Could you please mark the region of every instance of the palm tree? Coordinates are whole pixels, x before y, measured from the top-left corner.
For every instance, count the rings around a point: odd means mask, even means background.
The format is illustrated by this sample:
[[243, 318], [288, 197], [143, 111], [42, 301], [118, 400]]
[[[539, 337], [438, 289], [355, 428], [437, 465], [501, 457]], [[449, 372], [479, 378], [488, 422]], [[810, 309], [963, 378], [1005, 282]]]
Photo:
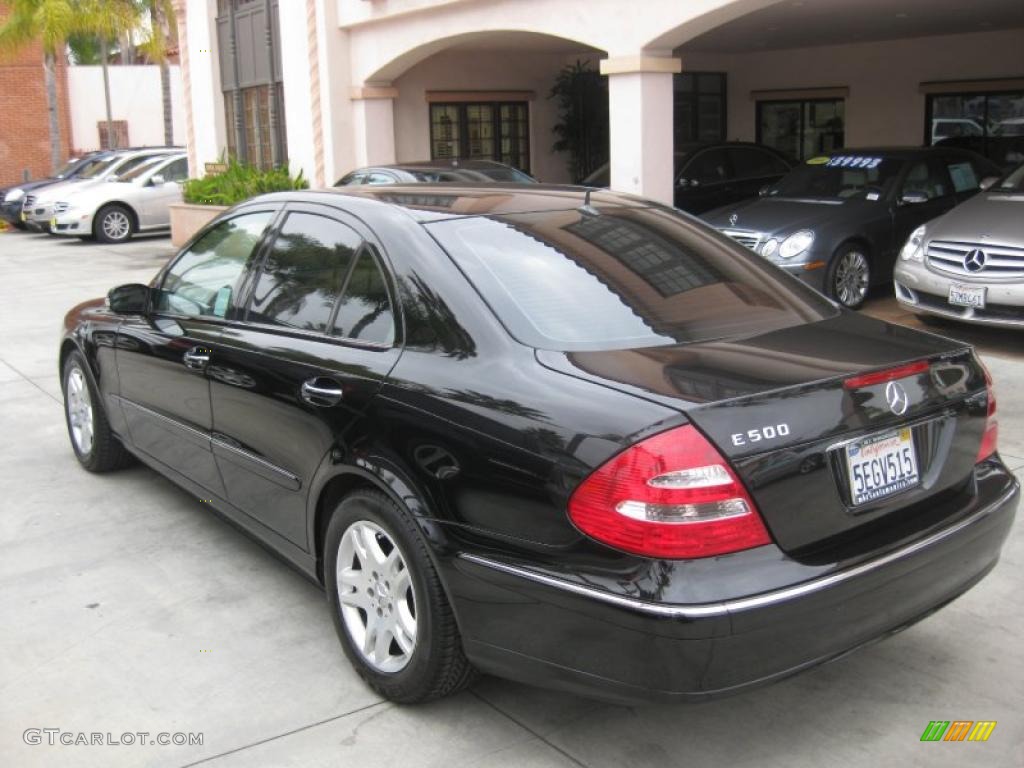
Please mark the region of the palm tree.
[[76, 16], [75, 32], [86, 32], [96, 35], [100, 44], [100, 55], [103, 77], [108, 147], [114, 148], [116, 144], [113, 128], [109, 76], [109, 53], [110, 43], [121, 38], [140, 25], [143, 8], [134, 0], [78, 0], [74, 4], [78, 12]]
[[142, 46], [151, 62], [155, 62], [159, 65], [162, 100], [164, 131], [164, 141], [167, 146], [173, 145], [173, 115], [169, 66], [167, 52], [167, 43], [176, 43], [177, 27], [174, 21], [174, 10], [171, 0], [144, 0], [145, 6], [149, 14], [151, 31], [149, 40]]
[[48, 107], [49, 132], [52, 170], [56, 172], [62, 164], [61, 149], [61, 136], [58, 105], [56, 71], [58, 56], [63, 55], [65, 43], [69, 36], [77, 31], [78, 19], [74, 0], [11, 0], [7, 3], [9, 12], [6, 20], [0, 28], [0, 51], [14, 51], [38, 40], [42, 45], [44, 56], [44, 76]]

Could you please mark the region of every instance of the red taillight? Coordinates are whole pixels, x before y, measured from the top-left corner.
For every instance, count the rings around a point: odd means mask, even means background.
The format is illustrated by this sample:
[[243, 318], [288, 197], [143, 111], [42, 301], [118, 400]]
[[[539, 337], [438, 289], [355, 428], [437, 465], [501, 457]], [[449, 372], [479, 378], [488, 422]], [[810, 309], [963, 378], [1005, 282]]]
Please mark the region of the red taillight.
[[992, 456], [997, 451], [998, 431], [998, 422], [996, 418], [996, 400], [991, 375], [982, 363], [985, 378], [988, 402], [985, 428], [976, 461], [980, 462]]
[[645, 556], [676, 559], [705, 557], [729, 553], [770, 543], [770, 538], [754, 502], [725, 459], [693, 426], [688, 425], [656, 435], [633, 446], [605, 463], [584, 480], [571, 496], [568, 506], [570, 518], [583, 533], [612, 547]]
[[889, 369], [869, 373], [849, 378], [844, 381], [844, 389], [857, 389], [908, 377], [929, 371], [929, 361], [923, 360]]

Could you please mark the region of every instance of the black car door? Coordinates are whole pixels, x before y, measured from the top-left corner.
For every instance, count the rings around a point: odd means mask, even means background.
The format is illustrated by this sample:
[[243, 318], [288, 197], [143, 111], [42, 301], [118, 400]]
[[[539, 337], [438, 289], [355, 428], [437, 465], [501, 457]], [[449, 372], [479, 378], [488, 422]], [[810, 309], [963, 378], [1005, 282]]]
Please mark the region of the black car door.
[[247, 264], [276, 213], [272, 206], [241, 213], [216, 225], [181, 254], [155, 279], [150, 313], [127, 317], [119, 327], [116, 342], [116, 364], [119, 381], [119, 401], [134, 447], [221, 498], [226, 494], [212, 454], [210, 434], [212, 425], [210, 394], [205, 372], [214, 340], [219, 336], [227, 309], [244, 279]]
[[895, 261], [895, 257], [913, 231], [921, 225], [941, 215], [956, 205], [957, 199], [946, 168], [938, 157], [913, 159], [901, 180], [896, 197], [893, 213], [893, 236], [887, 257], [881, 265], [880, 276], [890, 277]]
[[254, 277], [251, 293], [214, 343], [209, 369], [213, 415], [213, 449], [231, 504], [298, 546], [307, 549], [306, 506], [312, 476], [331, 453], [344, 450], [345, 434], [383, 384], [401, 353], [399, 325], [392, 301], [393, 291], [380, 247], [365, 225], [332, 207], [290, 203], [270, 239]]
[[708, 148], [699, 150], [690, 158], [683, 163], [676, 181], [675, 196], [675, 206], [690, 213], [697, 214], [728, 204], [733, 198], [734, 191], [731, 186], [733, 173], [726, 150], [722, 148]]

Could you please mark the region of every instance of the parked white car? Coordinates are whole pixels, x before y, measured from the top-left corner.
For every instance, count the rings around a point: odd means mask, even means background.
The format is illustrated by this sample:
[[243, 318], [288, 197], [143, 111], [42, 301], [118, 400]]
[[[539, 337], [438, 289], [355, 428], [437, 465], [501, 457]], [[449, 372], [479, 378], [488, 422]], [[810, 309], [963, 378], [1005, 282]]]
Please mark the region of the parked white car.
[[137, 149], [117, 150], [111, 154], [99, 157], [93, 166], [84, 170], [82, 174], [77, 178], [48, 185], [26, 195], [22, 207], [22, 221], [36, 229], [47, 230], [53, 215], [54, 204], [69, 194], [69, 190], [100, 184], [128, 173], [135, 168], [153, 158], [180, 154], [183, 150], [179, 148], [147, 148]]
[[169, 228], [169, 205], [182, 200], [182, 183], [188, 176], [187, 155], [177, 154], [153, 158], [114, 180], [68, 189], [64, 197], [56, 202], [50, 224], [50, 232], [57, 235], [76, 236], [85, 239], [94, 238], [102, 242], [115, 243], [127, 241], [136, 233], [165, 230]]

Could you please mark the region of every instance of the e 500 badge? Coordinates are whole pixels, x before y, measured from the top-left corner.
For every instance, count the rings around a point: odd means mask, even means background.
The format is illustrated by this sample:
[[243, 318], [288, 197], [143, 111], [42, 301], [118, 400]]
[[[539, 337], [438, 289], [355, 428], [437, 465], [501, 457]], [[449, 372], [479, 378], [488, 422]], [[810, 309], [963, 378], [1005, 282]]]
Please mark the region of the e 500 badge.
[[744, 433], [735, 433], [731, 435], [731, 439], [734, 446], [741, 446], [774, 439], [790, 435], [790, 428], [788, 424], [783, 423], [775, 425], [769, 425], [759, 428], [751, 429]]

